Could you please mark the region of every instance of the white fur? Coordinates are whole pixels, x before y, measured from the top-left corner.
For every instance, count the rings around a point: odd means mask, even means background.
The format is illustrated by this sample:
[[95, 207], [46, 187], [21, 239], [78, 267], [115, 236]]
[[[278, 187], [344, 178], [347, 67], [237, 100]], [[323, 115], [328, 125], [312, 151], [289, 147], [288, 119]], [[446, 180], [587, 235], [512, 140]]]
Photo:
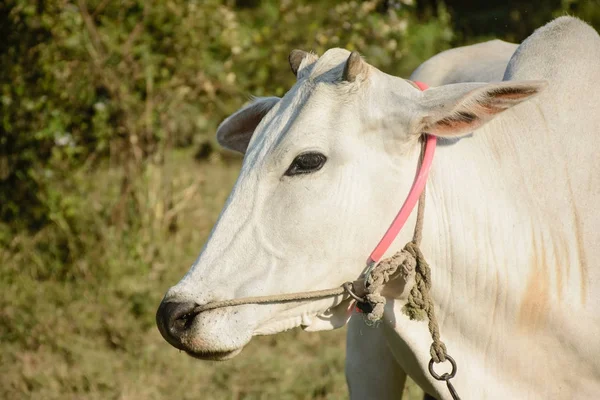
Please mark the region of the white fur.
[[[592, 398], [600, 391], [600, 271], [596, 264], [600, 254], [600, 166], [597, 153], [600, 143], [600, 93], [593, 88], [600, 79], [600, 38], [589, 26], [576, 19], [563, 16], [537, 31], [517, 49], [506, 70], [504, 81], [548, 80], [550, 86], [536, 97], [510, 108], [460, 140], [441, 140], [430, 175], [422, 249], [432, 268], [432, 294], [444, 343], [460, 367], [454, 383], [463, 399]], [[286, 293], [334, 287], [360, 276], [366, 259], [402, 203], [412, 183], [419, 154], [416, 128], [431, 115], [431, 105], [450, 106], [457, 92], [467, 86], [452, 85], [421, 92], [403, 80], [373, 69], [366, 80], [354, 84], [338, 81], [348, 52], [330, 49], [256, 126], [237, 182], [201, 254], [185, 277], [167, 293], [164, 300], [205, 302], [249, 296]], [[336, 328], [346, 323], [347, 307], [339, 298], [299, 304], [251, 305], [208, 311], [197, 316], [189, 333], [194, 352], [223, 352], [241, 349], [255, 335], [303, 325]], [[450, 398], [445, 384], [434, 381], [427, 372], [430, 339], [426, 322], [412, 321], [401, 311], [412, 282], [398, 282], [386, 292], [388, 303], [382, 323], [387, 345], [398, 363], [423, 389], [443, 400]], [[293, 177], [283, 176], [295, 156], [305, 151], [321, 151], [329, 160], [317, 173]], [[398, 251], [412, 236], [414, 214], [388, 254]], [[365, 355], [365, 369], [378, 369], [377, 356]], [[375, 341], [368, 351], [385, 354], [383, 342]], [[479, 97], [465, 98], [477, 109]], [[357, 329], [352, 327], [350, 340], [357, 341]], [[493, 90], [495, 86], [481, 86], [482, 90]], [[366, 398], [352, 390], [354, 398]], [[403, 372], [393, 371], [401, 381]], [[394, 366], [385, 357], [381, 363]]]

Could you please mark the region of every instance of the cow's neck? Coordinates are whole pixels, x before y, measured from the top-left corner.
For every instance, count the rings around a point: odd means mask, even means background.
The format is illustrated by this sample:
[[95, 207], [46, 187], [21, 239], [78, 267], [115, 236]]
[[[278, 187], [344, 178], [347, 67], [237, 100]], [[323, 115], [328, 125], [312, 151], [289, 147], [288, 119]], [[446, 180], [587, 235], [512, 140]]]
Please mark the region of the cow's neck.
[[424, 236], [422, 248], [432, 265], [434, 277], [437, 281], [435, 287], [459, 293], [476, 297], [479, 289], [485, 286], [485, 280], [504, 264], [516, 262], [515, 257], [525, 254], [520, 247], [530, 247], [533, 222], [526, 211], [528, 207], [526, 188], [517, 182], [520, 172], [518, 166], [504, 163], [509, 156], [497, 157], [488, 144], [488, 136], [466, 138], [450, 146], [440, 146], [431, 175], [428, 187]]
[[[422, 250], [432, 269], [432, 295], [443, 340], [447, 343], [449, 352], [463, 363], [461, 372], [473, 379], [503, 380], [502, 374], [509, 374], [513, 382], [532, 382], [541, 378], [530, 373], [531, 368], [519, 365], [519, 355], [528, 352], [541, 353], [543, 348], [561, 346], [552, 332], [558, 326], [565, 326], [576, 311], [583, 321], [586, 316], [580, 305], [586, 302], [583, 282], [585, 277], [580, 270], [581, 260], [568, 210], [572, 199], [542, 193], [550, 186], [544, 181], [536, 183], [536, 179], [554, 179], [558, 188], [567, 185], [561, 162], [546, 149], [536, 149], [534, 160], [529, 148], [546, 145], [529, 127], [537, 123], [543, 127], [543, 121], [535, 121], [535, 104], [493, 121], [474, 134], [457, 142], [438, 147], [428, 184]], [[425, 388], [431, 387], [430, 376], [421, 368], [429, 359], [429, 336], [426, 323], [409, 320], [401, 309], [406, 299], [390, 296], [385, 317], [393, 337], [389, 340], [399, 362], [406, 370], [417, 371], [413, 378]], [[504, 385], [505, 396], [515, 398], [514, 387]], [[571, 302], [575, 308], [557, 307], [560, 303]], [[552, 215], [557, 218], [548, 224], [547, 215]], [[499, 370], [489, 370], [478, 366], [492, 366]], [[535, 361], [538, 369], [544, 369], [543, 363]], [[577, 343], [569, 339], [570, 346], [578, 347]], [[552, 373], [559, 374], [558, 366]]]

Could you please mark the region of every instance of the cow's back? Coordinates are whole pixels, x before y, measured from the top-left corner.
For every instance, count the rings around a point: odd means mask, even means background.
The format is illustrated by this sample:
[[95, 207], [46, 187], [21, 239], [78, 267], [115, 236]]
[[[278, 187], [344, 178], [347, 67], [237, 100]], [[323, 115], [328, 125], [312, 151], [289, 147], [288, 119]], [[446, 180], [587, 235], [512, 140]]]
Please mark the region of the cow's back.
[[500, 40], [493, 40], [466, 46], [450, 49], [436, 55], [419, 66], [411, 75], [411, 79], [424, 81], [430, 86], [437, 86], [465, 82], [483, 82], [500, 81], [504, 75], [508, 61], [518, 47], [518, 45]]

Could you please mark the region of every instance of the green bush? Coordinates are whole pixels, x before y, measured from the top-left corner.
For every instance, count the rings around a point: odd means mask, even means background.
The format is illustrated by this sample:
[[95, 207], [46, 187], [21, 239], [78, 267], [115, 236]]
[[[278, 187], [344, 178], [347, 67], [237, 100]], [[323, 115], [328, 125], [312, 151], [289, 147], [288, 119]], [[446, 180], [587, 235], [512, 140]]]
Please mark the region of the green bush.
[[105, 160], [127, 171], [125, 181], [119, 182], [124, 196], [128, 196], [131, 181], [139, 174], [146, 160], [160, 163], [168, 149], [210, 141], [216, 125], [252, 95], [282, 95], [293, 83], [293, 76], [287, 72], [286, 59], [291, 49], [300, 48], [321, 53], [332, 46], [361, 51], [371, 63], [392, 74], [407, 75], [421, 61], [450, 46], [492, 36], [521, 40], [535, 28], [553, 17], [567, 12], [578, 15], [597, 26], [600, 22], [599, 0], [548, 0], [536, 6], [520, 2], [506, 4], [499, 0], [467, 6], [460, 1], [448, 1], [448, 8], [440, 0], [404, 1], [376, 0], [365, 1], [185, 0], [156, 1], [126, 0], [116, 2], [100, 0], [7, 0], [0, 4], [0, 156], [0, 221], [4, 222], [0, 240], [16, 229], [35, 231], [52, 222], [51, 215], [58, 213], [67, 216], [69, 207], [61, 195], [51, 192], [55, 183], [71, 179], [73, 168], [93, 168]]
[[169, 149], [211, 140], [217, 124], [240, 106], [252, 95], [281, 95], [295, 82], [286, 61], [291, 48], [300, 48], [321, 53], [331, 47], [343, 47], [363, 53], [374, 64], [392, 74], [406, 74], [422, 60], [447, 47], [452, 37], [448, 16], [442, 5], [436, 17], [423, 24], [414, 17], [414, 8], [398, 1], [395, 7], [382, 8], [380, 1], [286, 1], [238, 2], [173, 0], [168, 2], [133, 0], [116, 2], [96, 0], [50, 0], [42, 2], [8, 0], [0, 6], [0, 34], [5, 38], [0, 45], [0, 76], [2, 134], [0, 140], [0, 243], [5, 243], [14, 233], [26, 229], [35, 233], [50, 224], [61, 227], [53, 243], [38, 249], [42, 252], [50, 251], [64, 264], [76, 257], [83, 216], [77, 214], [78, 202], [86, 202], [85, 194], [78, 190], [77, 169], [90, 170], [106, 162], [123, 170], [124, 174], [114, 185], [120, 188], [116, 207], [110, 214], [112, 223], [128, 225], [134, 217], [124, 205], [136, 200], [132, 195], [132, 185], [148, 163], [161, 163]]

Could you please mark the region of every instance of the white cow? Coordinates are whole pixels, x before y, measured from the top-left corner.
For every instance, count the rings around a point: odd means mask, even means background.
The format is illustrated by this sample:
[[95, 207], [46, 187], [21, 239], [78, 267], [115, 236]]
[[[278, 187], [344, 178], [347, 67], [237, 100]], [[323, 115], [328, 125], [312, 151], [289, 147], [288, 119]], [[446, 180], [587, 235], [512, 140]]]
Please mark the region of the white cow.
[[[424, 132], [441, 138], [428, 183], [422, 249], [432, 268], [432, 293], [443, 339], [460, 368], [453, 384], [464, 399], [513, 398], [563, 399], [593, 396], [600, 392], [600, 272], [594, 261], [600, 256], [600, 163], [596, 152], [600, 142], [600, 93], [592, 87], [600, 80], [600, 37], [591, 27], [574, 18], [562, 17], [538, 30], [519, 47], [511, 59], [502, 82], [445, 85], [422, 92], [404, 80], [384, 74], [343, 49], [331, 49], [320, 58], [304, 57], [297, 70], [298, 82], [283, 98], [260, 99], [228, 118], [219, 128], [218, 139], [227, 147], [246, 152], [240, 176], [198, 260], [180, 282], [168, 291], [156, 315], [160, 331], [171, 344], [199, 358], [226, 359], [235, 355], [256, 335], [276, 333], [299, 325], [311, 329], [337, 328], [347, 322], [347, 300], [342, 296], [317, 301], [229, 307], [193, 314], [196, 304], [257, 295], [270, 295], [328, 288], [356, 279], [363, 271], [365, 259], [380, 238], [409, 191], [419, 158], [419, 136]], [[427, 371], [430, 339], [426, 322], [411, 320], [401, 311], [413, 282], [396, 280], [385, 292], [387, 303], [381, 327], [399, 366], [428, 392], [443, 400], [450, 397], [445, 385], [432, 379]], [[391, 255], [411, 239], [415, 219], [413, 215], [387, 255]]]

